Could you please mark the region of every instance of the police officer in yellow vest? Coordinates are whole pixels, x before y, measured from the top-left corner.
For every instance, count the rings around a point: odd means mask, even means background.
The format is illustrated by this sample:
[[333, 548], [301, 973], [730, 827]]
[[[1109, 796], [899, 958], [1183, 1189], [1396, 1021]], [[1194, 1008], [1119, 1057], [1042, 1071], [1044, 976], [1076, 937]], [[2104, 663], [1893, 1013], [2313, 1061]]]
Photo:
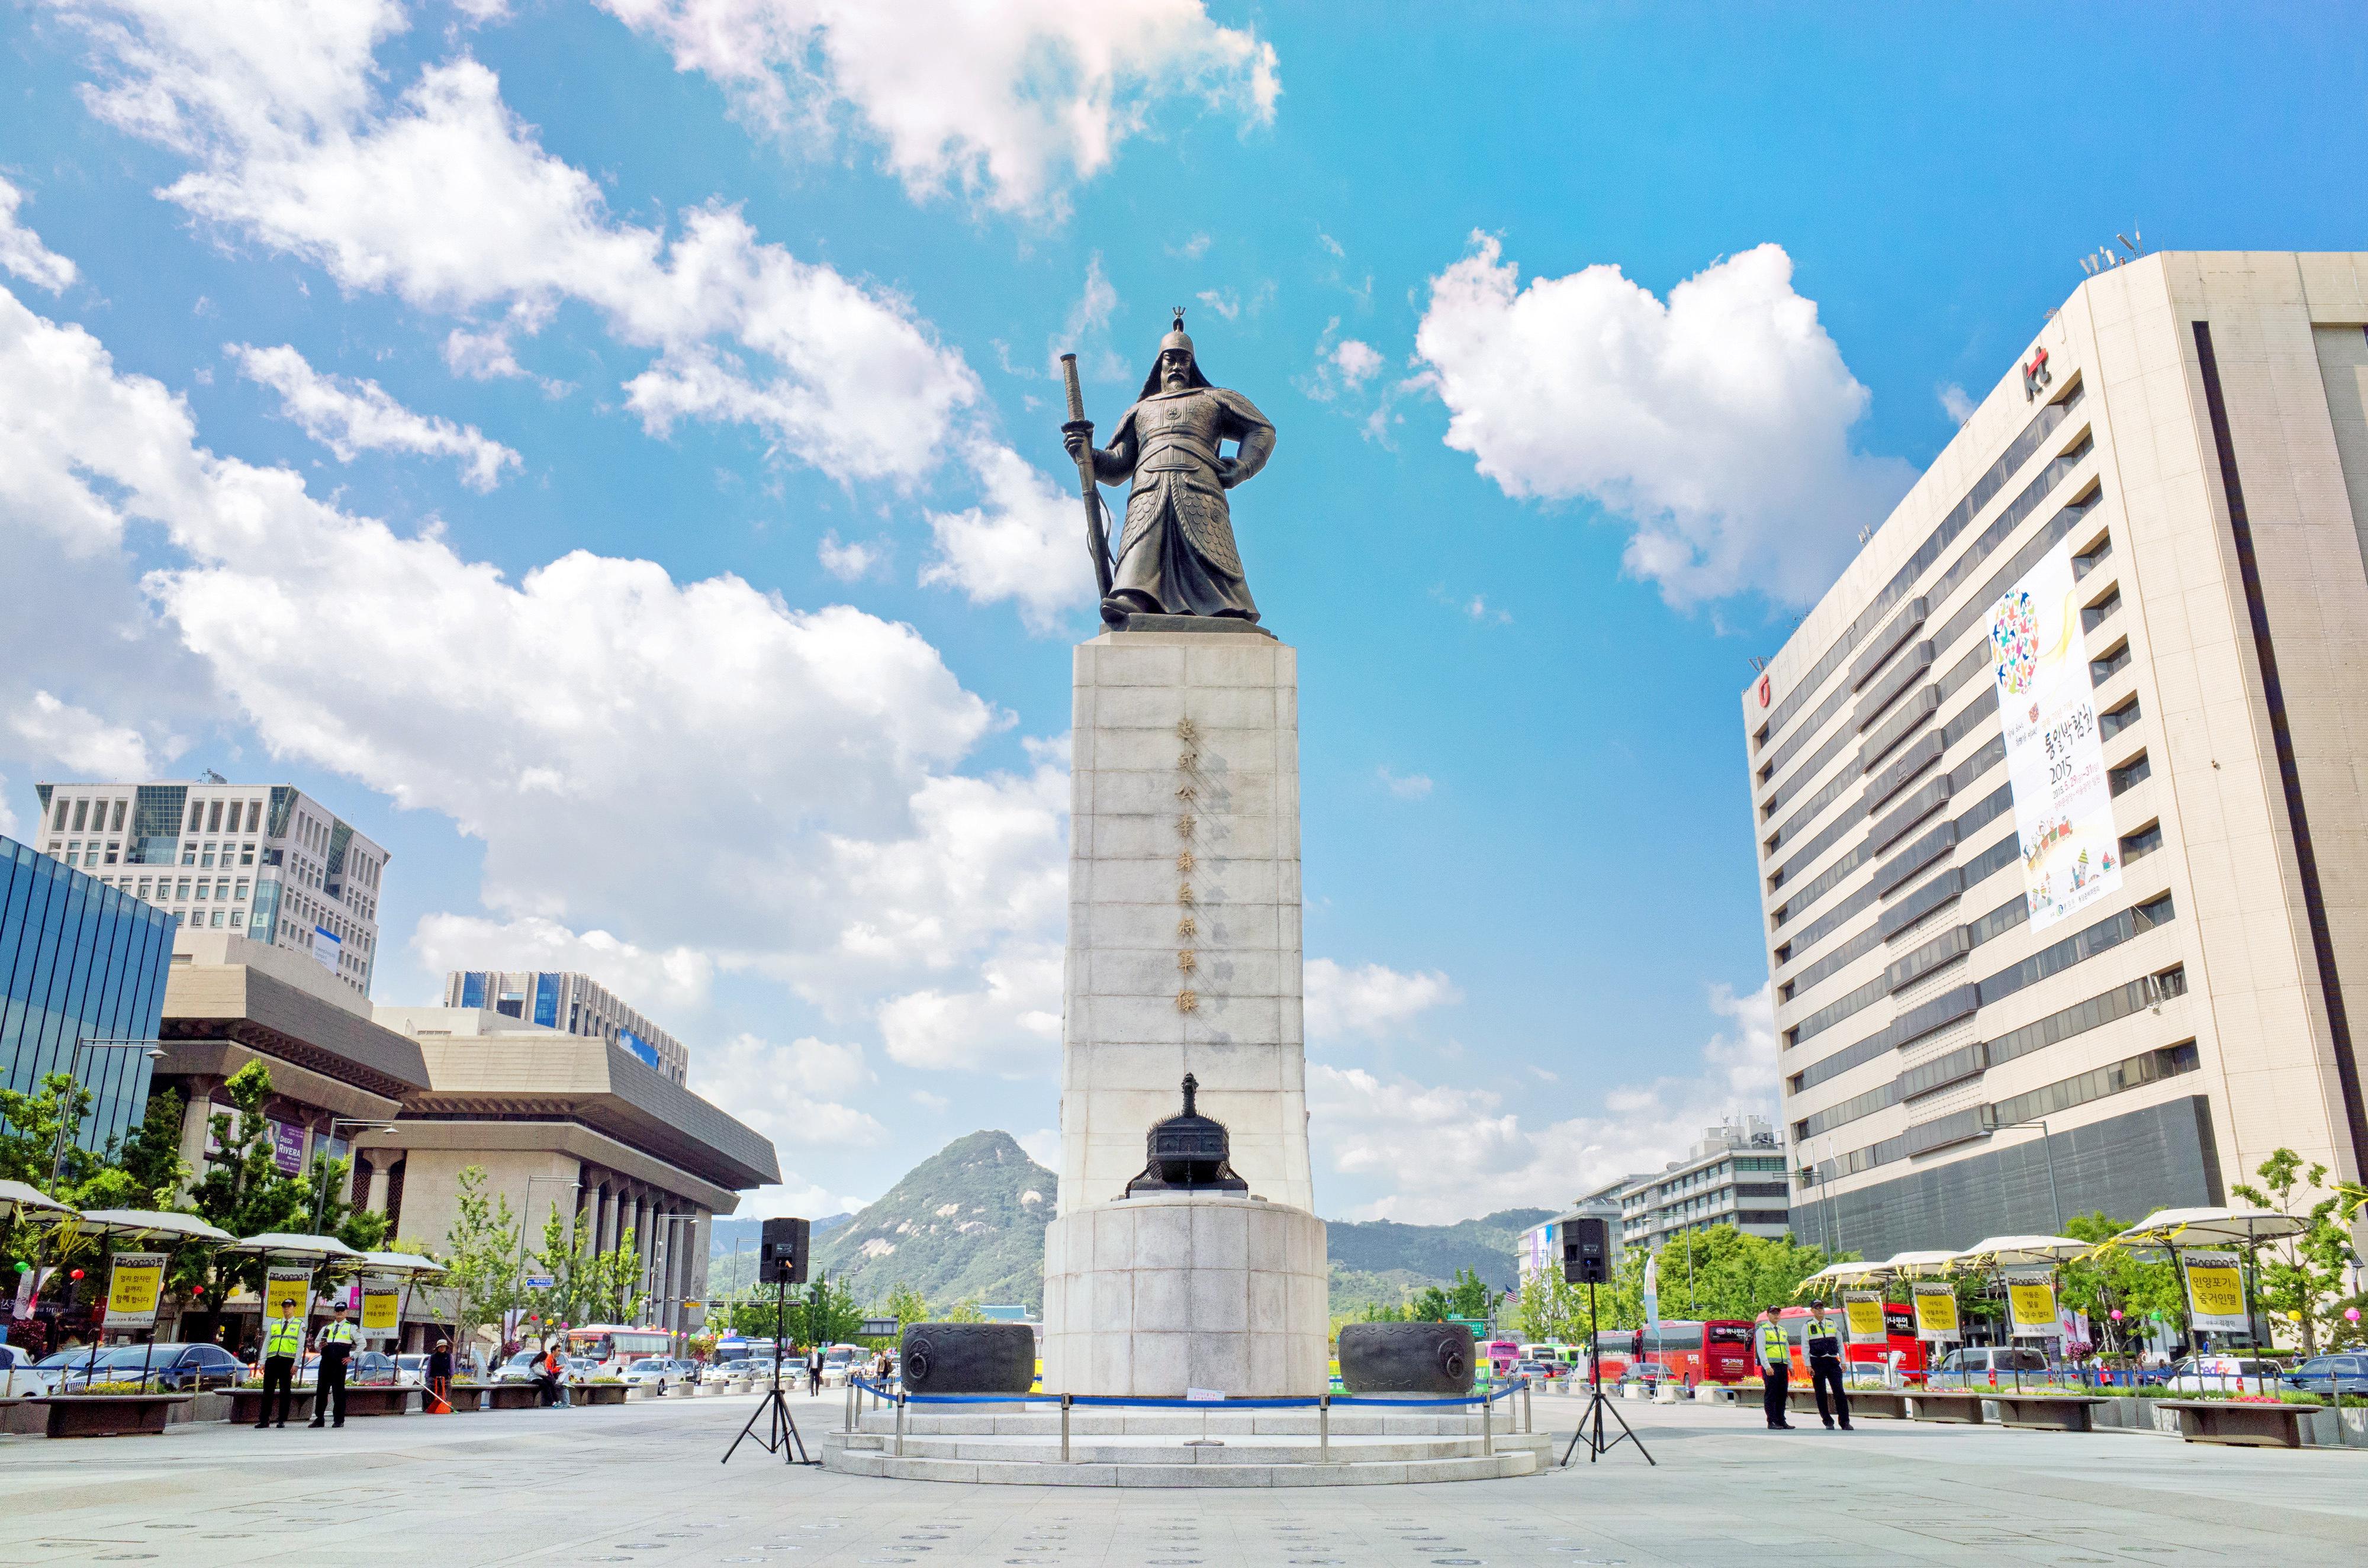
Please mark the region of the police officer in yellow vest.
[[1755, 1331], [1755, 1349], [1762, 1375], [1764, 1413], [1769, 1429], [1791, 1430], [1786, 1410], [1791, 1360], [1791, 1342], [1783, 1327], [1779, 1324], [1771, 1308], [1759, 1312]]
[[303, 1349], [303, 1321], [298, 1314], [300, 1298], [292, 1296], [281, 1298], [279, 1316], [267, 1322], [263, 1350], [263, 1391], [256, 1430], [274, 1425], [272, 1401], [275, 1389], [278, 1395], [277, 1426], [284, 1428], [289, 1412], [294, 1367]]
[[358, 1342], [356, 1326], [347, 1319], [347, 1303], [341, 1300], [333, 1304], [333, 1320], [323, 1327], [315, 1339], [320, 1359], [313, 1428], [323, 1427], [334, 1396], [334, 1426], [342, 1427], [347, 1416], [347, 1359]]

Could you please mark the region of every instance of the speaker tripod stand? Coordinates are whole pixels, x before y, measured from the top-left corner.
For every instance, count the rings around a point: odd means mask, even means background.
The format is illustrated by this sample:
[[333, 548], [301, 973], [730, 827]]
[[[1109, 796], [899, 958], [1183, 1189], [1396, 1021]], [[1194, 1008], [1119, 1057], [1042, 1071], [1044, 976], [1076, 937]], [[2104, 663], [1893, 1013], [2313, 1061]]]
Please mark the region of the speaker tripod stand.
[[[1588, 1283], [1590, 1332], [1589, 1351], [1591, 1392], [1588, 1406], [1582, 1412], [1578, 1426], [1559, 1464], [1565, 1468], [1572, 1462], [1577, 1448], [1583, 1443], [1589, 1449], [1590, 1465], [1622, 1441], [1633, 1443], [1652, 1467], [1658, 1465], [1621, 1414], [1606, 1401], [1600, 1383], [1600, 1338], [1596, 1318], [1596, 1286]], [[1603, 1418], [1607, 1410], [1622, 1430], [1622, 1437], [1605, 1441]]]
[[[801, 1435], [782, 1394], [780, 1374], [782, 1343], [788, 1329], [786, 1301], [787, 1281], [777, 1281], [777, 1311], [771, 1384], [764, 1398], [720, 1462], [726, 1464], [741, 1442], [753, 1436], [767, 1451], [780, 1453], [786, 1463], [816, 1464], [804, 1448]], [[753, 1432], [759, 1420], [768, 1423], [768, 1433], [759, 1436]], [[790, 1449], [794, 1443], [797, 1458], [791, 1459]]]

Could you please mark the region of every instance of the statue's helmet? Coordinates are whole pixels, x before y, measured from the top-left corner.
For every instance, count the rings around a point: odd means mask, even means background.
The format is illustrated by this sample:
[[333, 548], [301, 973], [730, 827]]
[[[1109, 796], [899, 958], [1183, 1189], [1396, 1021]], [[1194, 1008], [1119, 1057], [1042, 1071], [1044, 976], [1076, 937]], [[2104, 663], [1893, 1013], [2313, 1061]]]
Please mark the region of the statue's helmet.
[[1162, 378], [1159, 359], [1171, 350], [1180, 349], [1188, 356], [1187, 382], [1190, 387], [1205, 388], [1211, 384], [1201, 371], [1192, 340], [1183, 328], [1184, 307], [1172, 307], [1175, 318], [1171, 328], [1162, 338], [1159, 347], [1159, 358], [1156, 358], [1140, 396], [1147, 399], [1161, 390]]

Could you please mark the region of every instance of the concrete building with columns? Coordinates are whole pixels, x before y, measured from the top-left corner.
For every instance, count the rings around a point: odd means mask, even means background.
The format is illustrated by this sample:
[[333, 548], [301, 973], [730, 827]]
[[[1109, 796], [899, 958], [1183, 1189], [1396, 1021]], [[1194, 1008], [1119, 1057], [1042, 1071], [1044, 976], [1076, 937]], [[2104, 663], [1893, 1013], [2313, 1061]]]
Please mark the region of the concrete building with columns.
[[614, 1043], [532, 1025], [484, 1008], [380, 1007], [375, 1019], [420, 1051], [427, 1085], [405, 1097], [392, 1131], [357, 1135], [358, 1171], [409, 1234], [440, 1237], [456, 1218], [460, 1172], [472, 1165], [486, 1171], [488, 1191], [506, 1199], [538, 1239], [551, 1212], [585, 1217], [602, 1252], [631, 1243], [639, 1257], [649, 1303], [643, 1321], [687, 1335], [703, 1325], [710, 1223], [736, 1208], [739, 1191], [780, 1181], [777, 1159], [769, 1141]]
[[[2163, 1206], [2218, 1204], [2281, 1146], [2357, 1180], [2368, 1142], [2359, 1033], [2368, 987], [2368, 253], [2148, 254], [2089, 277], [2055, 311], [1740, 699], [1772, 987], [1796, 1234], [1871, 1256], [2044, 1229], [2098, 1208], [2127, 1221]], [[2060, 838], [2044, 758], [2032, 831], [2008, 756], [1988, 627], [1991, 608], [2043, 567], [2077, 609], [2040, 629], [2049, 650], [2084, 639], [2083, 733], [2099, 737], [2112, 822], [2098, 826], [2101, 895], [2058, 920], [2064, 895], [2023, 871]]]

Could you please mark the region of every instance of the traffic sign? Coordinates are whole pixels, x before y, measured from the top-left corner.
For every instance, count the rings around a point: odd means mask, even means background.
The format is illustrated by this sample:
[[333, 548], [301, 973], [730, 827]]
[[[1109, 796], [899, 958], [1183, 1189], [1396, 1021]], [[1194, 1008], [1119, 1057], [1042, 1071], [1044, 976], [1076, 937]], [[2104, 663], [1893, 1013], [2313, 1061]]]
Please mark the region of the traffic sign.
[[538, 1290], [548, 1290], [553, 1288], [554, 1280], [552, 1277], [545, 1276], [527, 1276], [522, 1282], [524, 1289]]

